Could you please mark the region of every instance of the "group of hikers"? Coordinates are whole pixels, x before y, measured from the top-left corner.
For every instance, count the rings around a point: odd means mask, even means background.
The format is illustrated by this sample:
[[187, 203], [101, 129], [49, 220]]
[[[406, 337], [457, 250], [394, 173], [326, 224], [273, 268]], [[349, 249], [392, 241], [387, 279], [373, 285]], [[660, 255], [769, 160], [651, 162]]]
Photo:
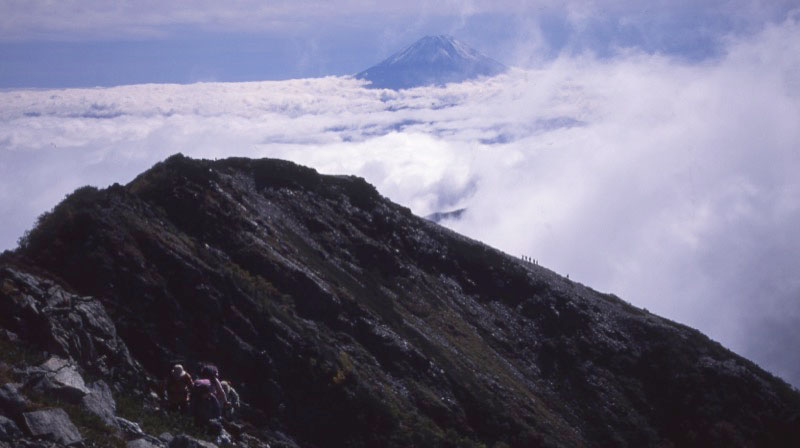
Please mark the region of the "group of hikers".
[[220, 381], [218, 369], [213, 365], [203, 365], [194, 380], [181, 364], [175, 364], [164, 383], [163, 389], [168, 410], [191, 414], [198, 426], [218, 426], [221, 418], [229, 420], [233, 419], [240, 403], [238, 394], [229, 381]]

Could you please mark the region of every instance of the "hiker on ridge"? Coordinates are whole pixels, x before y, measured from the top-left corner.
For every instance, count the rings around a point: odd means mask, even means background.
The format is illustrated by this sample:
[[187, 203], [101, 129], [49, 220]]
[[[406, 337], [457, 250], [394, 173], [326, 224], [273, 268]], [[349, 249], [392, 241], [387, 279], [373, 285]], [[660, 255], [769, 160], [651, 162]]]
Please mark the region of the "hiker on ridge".
[[172, 410], [178, 410], [184, 412], [188, 409], [189, 405], [190, 390], [192, 386], [193, 382], [189, 373], [184, 370], [182, 365], [176, 363], [173, 367], [169, 375], [166, 379], [163, 387], [167, 402], [167, 409]]
[[201, 379], [205, 379], [210, 382], [212, 393], [217, 400], [220, 406], [224, 406], [228, 403], [226, 393], [219, 379], [219, 373], [217, 367], [209, 364], [202, 367], [199, 376]]
[[192, 415], [197, 426], [206, 427], [213, 433], [217, 433], [220, 426], [219, 420], [222, 408], [219, 402], [213, 393], [213, 388], [212, 383], [209, 379], [203, 378], [199, 378], [193, 384], [191, 394], [191, 407]]
[[221, 382], [222, 387], [226, 394], [227, 403], [224, 407], [223, 411], [223, 415], [227, 420], [232, 420], [236, 412], [240, 406], [240, 401], [239, 396], [237, 392], [233, 387], [229, 381], [226, 380]]

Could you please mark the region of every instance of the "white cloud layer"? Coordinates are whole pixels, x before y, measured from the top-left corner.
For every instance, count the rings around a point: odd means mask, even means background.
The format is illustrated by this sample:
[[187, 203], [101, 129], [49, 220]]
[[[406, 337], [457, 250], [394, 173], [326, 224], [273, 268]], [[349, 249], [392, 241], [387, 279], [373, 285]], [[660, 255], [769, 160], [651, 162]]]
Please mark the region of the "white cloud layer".
[[516, 255], [527, 254], [546, 266], [600, 290], [613, 292], [637, 305], [695, 327], [800, 386], [800, 264], [800, 175], [800, 55], [794, 45], [800, 41], [800, 22], [791, 20], [750, 36], [729, 41], [722, 59], [693, 64], [635, 52], [612, 59], [564, 56], [534, 71], [516, 71], [491, 79], [438, 88], [422, 88], [398, 92], [363, 89], [358, 81], [337, 77], [276, 82], [130, 86], [102, 89], [0, 91], [0, 248], [10, 248], [34, 219], [76, 187], [126, 181], [176, 151], [195, 157], [284, 157], [325, 172], [362, 175], [384, 194], [421, 214], [467, 207], [463, 218], [446, 225]]

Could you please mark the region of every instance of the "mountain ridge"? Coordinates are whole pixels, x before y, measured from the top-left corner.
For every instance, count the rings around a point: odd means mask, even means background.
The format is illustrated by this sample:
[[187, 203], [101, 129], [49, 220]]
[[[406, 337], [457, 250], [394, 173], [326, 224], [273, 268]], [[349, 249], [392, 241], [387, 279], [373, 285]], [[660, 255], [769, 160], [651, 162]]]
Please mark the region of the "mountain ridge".
[[[41, 219], [16, 251], [0, 255], [0, 268], [45, 278], [71, 292], [101, 303], [143, 376], [156, 380], [175, 361], [211, 360], [242, 387], [249, 425], [282, 434], [298, 446], [704, 446], [787, 446], [800, 440], [800, 395], [787, 384], [692, 329], [648, 313], [609, 294], [603, 294], [413, 215], [407, 208], [392, 203], [361, 178], [323, 175], [289, 162], [265, 159], [192, 160], [178, 154], [156, 165], [125, 186], [79, 189]], [[0, 272], [0, 303], [23, 303], [23, 287], [4, 287], [21, 281]], [[144, 387], [94, 368], [83, 356], [72, 355], [83, 366], [121, 387]], [[14, 319], [0, 318], [0, 326], [41, 344]]]

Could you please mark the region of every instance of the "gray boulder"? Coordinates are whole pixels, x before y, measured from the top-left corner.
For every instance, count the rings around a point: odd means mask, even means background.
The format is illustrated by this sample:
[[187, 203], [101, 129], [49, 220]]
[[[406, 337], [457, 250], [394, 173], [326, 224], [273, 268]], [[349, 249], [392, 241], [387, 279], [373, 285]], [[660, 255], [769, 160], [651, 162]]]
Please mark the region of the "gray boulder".
[[159, 448], [160, 446], [152, 443], [145, 438], [142, 438], [127, 442], [126, 448]]
[[169, 448], [219, 448], [216, 444], [193, 438], [184, 434], [181, 434], [172, 439], [169, 444]]
[[0, 441], [11, 441], [16, 439], [22, 436], [22, 433], [16, 424], [11, 420], [5, 417], [0, 416]]
[[146, 435], [139, 424], [135, 422], [119, 417], [116, 417], [116, 421], [117, 425], [122, 431], [126, 438], [130, 440], [133, 440], [145, 437]]
[[80, 402], [85, 396], [91, 392], [86, 386], [82, 377], [75, 366], [68, 361], [58, 357], [52, 357], [36, 369], [31, 369], [31, 380], [29, 380], [28, 385], [31, 389], [43, 395], [60, 399], [76, 404]]
[[0, 386], [0, 413], [10, 417], [14, 417], [20, 414], [26, 409], [30, 402], [20, 392], [21, 385], [12, 383], [7, 383]]
[[65, 411], [59, 408], [54, 408], [30, 412], [23, 413], [23, 417], [25, 428], [28, 434], [34, 437], [39, 437], [66, 445], [70, 445], [79, 442], [83, 439], [79, 431], [71, 421]]
[[166, 446], [166, 443], [158, 438], [145, 433], [139, 424], [134, 422], [120, 417], [116, 417], [116, 422], [125, 439], [129, 441], [128, 447], [131, 447], [130, 443], [135, 442], [142, 444], [147, 443], [147, 445], [140, 445], [144, 448], [152, 446], [160, 448]]
[[81, 401], [81, 406], [84, 410], [97, 416], [107, 425], [115, 428], [119, 427], [116, 418], [116, 403], [110, 388], [105, 382], [101, 380], [94, 383], [89, 387], [90, 393], [84, 396]]
[[122, 432], [126, 440], [131, 441], [136, 441], [141, 439], [153, 446], [160, 447], [166, 446], [166, 444], [160, 439], [145, 433], [139, 424], [134, 422], [120, 417], [116, 417], [116, 422], [119, 428]]

